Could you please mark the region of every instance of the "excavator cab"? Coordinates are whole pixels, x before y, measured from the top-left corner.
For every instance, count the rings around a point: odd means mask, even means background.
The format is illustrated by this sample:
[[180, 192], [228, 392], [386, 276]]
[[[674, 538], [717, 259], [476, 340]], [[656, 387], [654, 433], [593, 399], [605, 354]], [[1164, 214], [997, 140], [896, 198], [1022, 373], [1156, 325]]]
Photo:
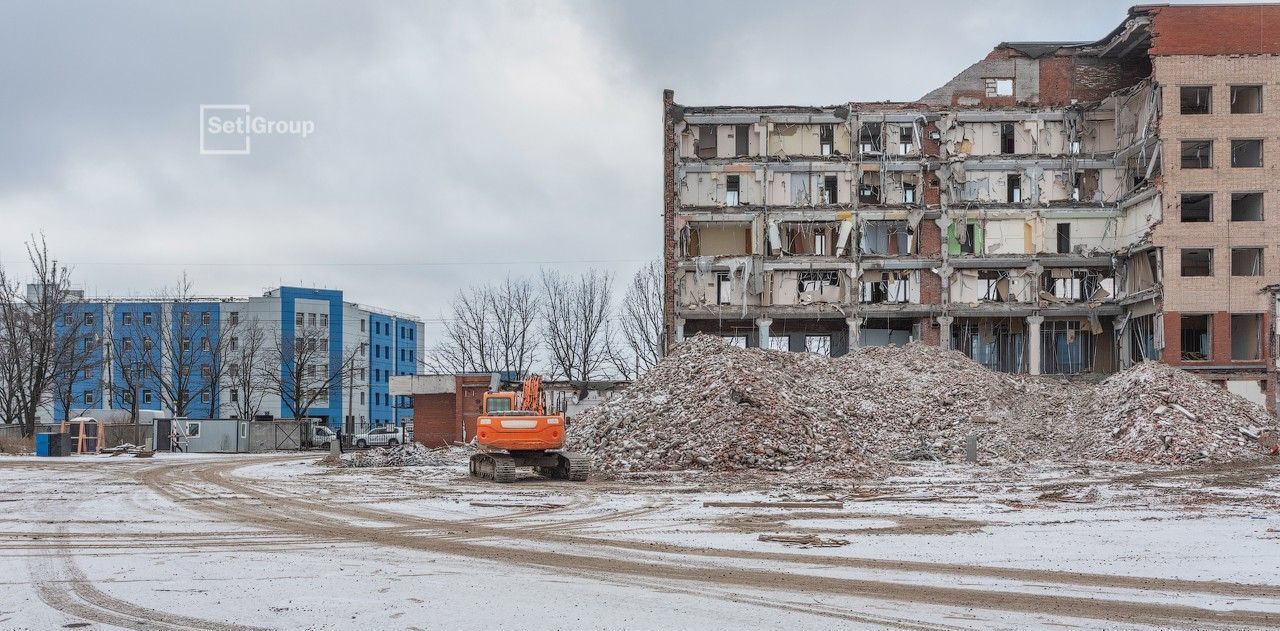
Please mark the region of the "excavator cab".
[[482, 414], [477, 419], [476, 444], [482, 451], [472, 456], [470, 468], [473, 476], [503, 482], [514, 481], [517, 467], [531, 467], [542, 476], [576, 481], [586, 479], [590, 465], [588, 457], [557, 451], [564, 445], [566, 424], [565, 416], [560, 413], [547, 414], [542, 401], [541, 378], [534, 376], [524, 381], [521, 392], [501, 391], [484, 393], [482, 401]]

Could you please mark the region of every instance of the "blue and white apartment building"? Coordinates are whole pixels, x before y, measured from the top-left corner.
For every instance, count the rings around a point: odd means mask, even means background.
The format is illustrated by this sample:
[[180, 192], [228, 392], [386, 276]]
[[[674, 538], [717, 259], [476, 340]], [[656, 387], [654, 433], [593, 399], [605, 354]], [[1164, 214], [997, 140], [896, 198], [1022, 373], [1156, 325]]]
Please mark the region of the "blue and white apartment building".
[[[215, 397], [201, 382], [210, 374], [201, 362], [201, 352], [212, 358], [212, 348], [228, 349], [229, 339], [220, 346], [217, 336], [255, 318], [265, 332], [267, 349], [279, 348], [280, 340], [298, 340], [304, 326], [313, 330], [311, 337], [327, 342], [330, 366], [341, 366], [350, 353], [358, 353], [358, 361], [307, 412], [308, 417], [324, 419], [331, 427], [343, 422], [344, 431], [360, 432], [380, 425], [403, 425], [413, 420], [409, 397], [392, 397], [387, 390], [391, 376], [418, 374], [424, 351], [424, 323], [417, 317], [346, 301], [342, 291], [279, 286], [259, 297], [201, 299], [177, 301], [138, 299], [85, 299], [59, 321], [59, 334], [73, 333], [83, 338], [88, 359], [71, 384], [73, 403], [67, 410], [66, 396], [55, 396], [42, 417], [56, 421], [99, 409], [132, 410], [131, 398], [136, 390], [139, 409], [169, 414], [161, 403], [160, 380], [149, 370], [140, 372], [136, 386], [120, 387], [128, 382], [122, 373], [131, 364], [119, 358], [159, 352], [158, 344], [173, 343], [192, 353], [182, 363], [188, 366], [186, 382], [193, 391], [204, 391], [188, 403], [188, 418], [230, 418], [239, 407], [232, 388], [222, 387]], [[282, 418], [293, 416], [278, 394], [266, 392], [258, 410]], [[165, 370], [179, 370], [159, 360], [160, 355], [142, 355], [158, 359], [147, 364]], [[266, 353], [275, 362], [279, 354]]]

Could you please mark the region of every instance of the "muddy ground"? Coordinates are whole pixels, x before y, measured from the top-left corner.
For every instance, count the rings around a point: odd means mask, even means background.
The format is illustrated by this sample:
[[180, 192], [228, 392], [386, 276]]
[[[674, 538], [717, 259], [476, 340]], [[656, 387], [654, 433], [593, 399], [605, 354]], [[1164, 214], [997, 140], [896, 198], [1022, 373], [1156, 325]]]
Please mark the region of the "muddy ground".
[[1280, 471], [1275, 463], [1184, 468], [1088, 463], [996, 467], [913, 464], [905, 475], [865, 484], [856, 480], [808, 481], [685, 473], [568, 483], [530, 479], [504, 487], [468, 479], [462, 466], [342, 470], [316, 464], [316, 455], [215, 456], [161, 454], [152, 459], [89, 457], [64, 459], [0, 458], [0, 629], [97, 628], [156, 629], [729, 629], [1264, 628], [1280, 626]]

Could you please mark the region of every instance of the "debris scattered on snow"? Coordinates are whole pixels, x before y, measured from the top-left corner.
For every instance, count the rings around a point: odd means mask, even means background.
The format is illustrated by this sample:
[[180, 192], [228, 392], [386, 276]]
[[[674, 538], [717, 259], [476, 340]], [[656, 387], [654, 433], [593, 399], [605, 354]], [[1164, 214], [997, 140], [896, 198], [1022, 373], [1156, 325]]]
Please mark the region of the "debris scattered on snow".
[[466, 464], [470, 456], [470, 451], [466, 448], [451, 446], [431, 449], [415, 442], [392, 447], [378, 448], [343, 454], [337, 466], [358, 468], [369, 467], [432, 466], [450, 466]]
[[789, 545], [798, 545], [805, 548], [816, 547], [838, 547], [850, 544], [848, 540], [832, 538], [823, 538], [813, 534], [805, 535], [783, 535], [761, 534], [758, 538], [759, 541], [765, 541], [780, 542]]

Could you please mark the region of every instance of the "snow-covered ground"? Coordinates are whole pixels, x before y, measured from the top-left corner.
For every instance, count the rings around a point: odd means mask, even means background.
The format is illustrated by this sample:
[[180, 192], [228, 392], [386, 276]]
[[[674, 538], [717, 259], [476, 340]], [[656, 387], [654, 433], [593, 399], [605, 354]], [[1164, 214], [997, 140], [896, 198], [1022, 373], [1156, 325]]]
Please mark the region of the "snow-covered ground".
[[[462, 458], [445, 467], [347, 469], [319, 465], [317, 455], [159, 455], [150, 459], [91, 457], [52, 459], [0, 456], [0, 629], [45, 629], [90, 623], [95, 628], [174, 629], [671, 629], [1029, 628], [1228, 628], [1280, 626], [1280, 465], [1171, 469], [1097, 463], [992, 467], [912, 465], [907, 475], [874, 482], [734, 478], [693, 473], [568, 483], [530, 479], [503, 486], [467, 478]], [[775, 536], [829, 543], [823, 548], [761, 539]]]

